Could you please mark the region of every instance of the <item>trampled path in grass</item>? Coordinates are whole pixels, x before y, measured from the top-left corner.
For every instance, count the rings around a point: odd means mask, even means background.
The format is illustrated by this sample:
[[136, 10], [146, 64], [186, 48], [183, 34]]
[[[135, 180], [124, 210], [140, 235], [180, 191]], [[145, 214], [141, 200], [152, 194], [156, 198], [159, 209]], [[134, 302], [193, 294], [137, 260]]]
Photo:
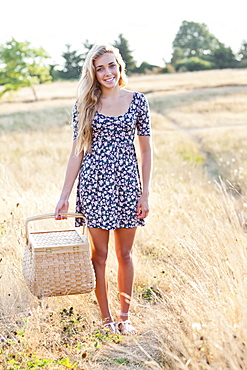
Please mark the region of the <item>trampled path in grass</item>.
[[[221, 154], [227, 155], [231, 157], [231, 149], [235, 148], [230, 161], [236, 162], [236, 145], [240, 144], [239, 137], [242, 138], [239, 148], [241, 152], [245, 152], [246, 146], [243, 139], [247, 133], [247, 107], [246, 98], [247, 86], [240, 81], [239, 84], [218, 85], [207, 87], [197, 87], [186, 92], [180, 92], [157, 96], [157, 95], [149, 97], [151, 109], [159, 114], [159, 123], [154, 125], [154, 129], [161, 133], [161, 129], [165, 135], [169, 135], [169, 131], [177, 131], [183, 135], [184, 140], [195, 144], [204, 159], [204, 167], [207, 172], [209, 180], [220, 182], [220, 177], [232, 179], [222, 162]], [[237, 190], [236, 194], [242, 191], [237, 183]], [[225, 148], [226, 146], [228, 150], [228, 154]], [[163, 116], [164, 122], [161, 121]]]

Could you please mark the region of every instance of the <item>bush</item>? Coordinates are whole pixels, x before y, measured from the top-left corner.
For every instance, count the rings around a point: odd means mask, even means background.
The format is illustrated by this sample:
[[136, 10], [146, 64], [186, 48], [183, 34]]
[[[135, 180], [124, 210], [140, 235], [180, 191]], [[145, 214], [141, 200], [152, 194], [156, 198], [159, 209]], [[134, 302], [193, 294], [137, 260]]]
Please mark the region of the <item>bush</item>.
[[142, 62], [140, 66], [135, 69], [134, 72], [141, 74], [155, 74], [160, 73], [161, 68], [159, 66], [150, 64], [149, 63], [144, 61], [145, 62]]
[[247, 59], [244, 59], [242, 60], [238, 63], [237, 68], [247, 68]]
[[182, 60], [175, 65], [176, 71], [195, 71], [212, 69], [213, 68], [213, 64], [211, 62], [204, 60], [201, 59], [197, 57], [192, 57], [186, 60]]

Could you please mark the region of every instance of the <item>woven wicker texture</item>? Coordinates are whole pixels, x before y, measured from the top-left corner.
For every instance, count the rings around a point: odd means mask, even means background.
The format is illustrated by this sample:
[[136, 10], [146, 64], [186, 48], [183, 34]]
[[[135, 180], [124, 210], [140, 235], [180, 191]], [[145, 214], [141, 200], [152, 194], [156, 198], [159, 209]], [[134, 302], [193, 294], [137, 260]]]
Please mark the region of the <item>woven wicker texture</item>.
[[86, 250], [88, 250], [89, 245], [87, 240], [83, 235], [79, 235], [77, 231], [75, 230], [64, 230], [60, 231], [53, 231], [34, 233], [30, 233], [29, 238], [30, 241], [36, 250], [38, 247], [42, 248], [54, 246], [71, 246], [76, 245], [74, 246], [80, 245], [82, 248], [84, 244]]
[[89, 293], [95, 288], [95, 276], [90, 256], [88, 239], [76, 230], [62, 230], [60, 231], [44, 231], [32, 233], [28, 233], [27, 238], [28, 242], [25, 249], [23, 261], [23, 275], [31, 292], [38, 297], [45, 297]]

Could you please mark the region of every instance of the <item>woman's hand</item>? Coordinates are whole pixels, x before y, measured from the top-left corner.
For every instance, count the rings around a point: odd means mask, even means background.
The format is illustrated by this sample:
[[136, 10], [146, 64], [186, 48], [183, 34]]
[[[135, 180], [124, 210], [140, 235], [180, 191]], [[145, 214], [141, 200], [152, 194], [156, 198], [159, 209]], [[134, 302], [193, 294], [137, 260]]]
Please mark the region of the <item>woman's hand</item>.
[[143, 219], [147, 217], [149, 212], [148, 197], [149, 196], [143, 195], [139, 198], [137, 206], [137, 218], [139, 219]]
[[56, 220], [67, 219], [67, 217], [63, 215], [60, 215], [60, 213], [67, 213], [69, 208], [69, 202], [66, 200], [64, 200], [60, 199], [56, 207], [55, 212], [55, 218]]

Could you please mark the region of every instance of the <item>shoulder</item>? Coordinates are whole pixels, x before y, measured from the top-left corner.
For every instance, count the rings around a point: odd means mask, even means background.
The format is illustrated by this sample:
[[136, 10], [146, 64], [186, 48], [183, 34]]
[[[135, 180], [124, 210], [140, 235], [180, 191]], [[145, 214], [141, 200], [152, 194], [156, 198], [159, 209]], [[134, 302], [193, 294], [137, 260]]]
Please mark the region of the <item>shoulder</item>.
[[74, 123], [78, 123], [78, 104], [76, 100], [75, 102], [72, 109], [72, 115], [73, 121]]
[[133, 101], [135, 105], [141, 109], [147, 109], [148, 107], [148, 102], [146, 97], [143, 93], [136, 91], [133, 94]]
[[77, 100], [76, 100], [73, 105], [73, 111], [77, 111], [78, 109], [78, 104]]
[[124, 97], [128, 98], [132, 97], [133, 99], [140, 100], [147, 100], [144, 94], [140, 92], [136, 91], [126, 90], [128, 89], [123, 89], [122, 92]]
[[146, 96], [142, 93], [137, 91], [133, 91], [135, 92], [132, 92], [133, 98], [138, 102], [140, 102], [147, 101]]

